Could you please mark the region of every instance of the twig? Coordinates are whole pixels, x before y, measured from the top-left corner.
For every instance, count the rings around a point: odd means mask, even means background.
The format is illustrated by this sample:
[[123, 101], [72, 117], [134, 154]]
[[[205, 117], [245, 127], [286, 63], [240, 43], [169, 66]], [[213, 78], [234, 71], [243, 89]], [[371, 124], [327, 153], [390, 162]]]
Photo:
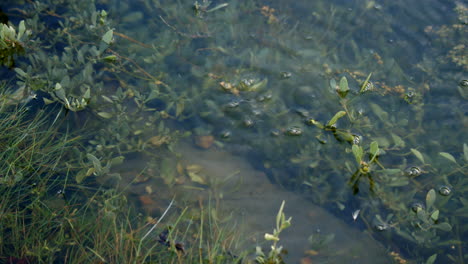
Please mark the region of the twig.
[[174, 201], [174, 198], [173, 198], [170, 203], [169, 205], [166, 209], [162, 215], [149, 231], [143, 236], [140, 242], [140, 243], [153, 231], [164, 217], [171, 207]]

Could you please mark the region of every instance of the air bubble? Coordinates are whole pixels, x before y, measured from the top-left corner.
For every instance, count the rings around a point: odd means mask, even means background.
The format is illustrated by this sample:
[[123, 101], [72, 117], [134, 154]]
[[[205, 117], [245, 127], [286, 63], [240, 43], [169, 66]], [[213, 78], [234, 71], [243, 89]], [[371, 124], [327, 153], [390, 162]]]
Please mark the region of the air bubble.
[[452, 191], [450, 187], [445, 185], [441, 186], [440, 186], [438, 190], [439, 194], [443, 196], [448, 196], [450, 195]]
[[417, 166], [413, 166], [408, 168], [405, 170], [406, 175], [410, 177], [416, 177], [422, 174], [422, 170], [418, 167]]
[[291, 127], [287, 129], [286, 134], [292, 136], [298, 136], [302, 135], [303, 132], [301, 128], [297, 127]]

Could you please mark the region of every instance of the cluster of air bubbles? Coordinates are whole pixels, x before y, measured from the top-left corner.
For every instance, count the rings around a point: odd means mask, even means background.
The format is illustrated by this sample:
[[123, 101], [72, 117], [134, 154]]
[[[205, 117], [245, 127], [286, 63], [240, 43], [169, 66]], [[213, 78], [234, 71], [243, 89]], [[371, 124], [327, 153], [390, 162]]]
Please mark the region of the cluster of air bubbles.
[[239, 106], [240, 105], [240, 101], [238, 100], [233, 100], [226, 104], [226, 108], [235, 108]]
[[290, 72], [282, 72], [281, 71], [280, 76], [282, 79], [287, 79], [291, 77], [292, 75], [292, 73]]
[[245, 118], [242, 123], [244, 127], [247, 127], [248, 128], [253, 126], [254, 125], [254, 121], [253, 120], [249, 118]]
[[468, 80], [464, 80], [460, 81], [459, 85], [464, 88], [468, 88]]
[[375, 223], [374, 226], [375, 230], [382, 232], [383, 231], [387, 230], [390, 226], [386, 223]]
[[422, 170], [418, 167], [417, 166], [414, 166], [410, 167], [405, 170], [405, 174], [410, 177], [416, 177], [422, 174]]
[[368, 81], [370, 82], [367, 82], [363, 90], [363, 92], [370, 91], [374, 90], [374, 86], [372, 82]]
[[264, 102], [270, 100], [272, 98], [272, 94], [271, 93], [268, 93], [261, 95], [257, 97], [257, 101], [260, 102]]
[[303, 132], [301, 128], [297, 127], [290, 127], [286, 130], [286, 134], [290, 136], [298, 136], [302, 135]]
[[361, 135], [353, 134], [353, 144], [355, 145], [359, 145], [362, 141], [362, 137]]

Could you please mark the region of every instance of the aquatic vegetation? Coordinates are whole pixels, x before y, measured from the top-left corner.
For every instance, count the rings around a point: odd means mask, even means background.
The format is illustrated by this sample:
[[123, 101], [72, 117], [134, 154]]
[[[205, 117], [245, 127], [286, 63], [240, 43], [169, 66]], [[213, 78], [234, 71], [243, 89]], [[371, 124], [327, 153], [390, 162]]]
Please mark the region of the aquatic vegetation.
[[292, 218], [286, 219], [285, 215], [283, 211], [285, 202], [283, 201], [276, 217], [276, 227], [273, 232], [273, 234], [266, 233], [264, 238], [268, 241], [272, 241], [270, 252], [266, 255], [260, 247], [257, 247], [256, 253], [257, 257], [256, 258], [256, 262], [260, 264], [279, 264], [284, 263], [281, 257], [282, 251], [282, 246], [277, 245], [280, 240], [279, 236], [281, 232], [290, 226]]
[[[1, 6], [12, 21], [0, 27], [0, 74], [10, 90], [2, 95], [0, 125], [19, 133], [6, 133], [2, 187], [9, 188], [8, 204], [23, 190], [34, 193], [50, 193], [72, 183], [76, 203], [63, 209], [51, 208], [65, 202], [57, 198], [37, 199], [25, 194], [23, 201], [35, 201], [21, 213], [28, 225], [41, 219], [29, 217], [30, 209], [49, 221], [59, 214], [61, 224], [38, 233], [57, 235], [56, 245], [43, 245], [39, 237], [26, 242], [35, 253], [21, 252], [16, 259], [45, 256], [106, 261], [136, 262], [146, 260], [161, 262], [225, 262], [232, 260], [215, 231], [207, 236], [206, 230], [223, 230], [215, 224], [206, 225], [206, 218], [217, 214], [183, 209], [173, 225], [161, 225], [154, 237], [141, 239], [159, 246], [141, 246], [138, 254], [134, 250], [147, 222], [126, 212], [134, 197], [127, 194], [129, 187], [154, 179], [159, 181], [134, 199], [148, 207], [172, 197], [160, 190], [189, 182], [216, 188], [217, 183], [205, 178], [196, 167], [180, 167], [175, 160], [174, 146], [179, 139], [193, 135], [201, 148], [222, 148], [251, 157], [251, 162], [266, 173], [272, 181], [293, 191], [300, 192], [339, 215], [359, 211], [359, 217], [352, 217], [390, 249], [397, 258], [429, 263], [437, 261], [461, 261], [466, 255], [462, 243], [467, 235], [463, 219], [466, 215], [468, 149], [466, 145], [466, 62], [464, 38], [466, 34], [466, 6], [461, 3], [428, 3], [421, 7], [408, 9], [408, 4], [398, 1], [381, 4], [371, 1], [350, 4], [339, 1], [275, 1], [224, 2], [198, 1], [82, 1], [71, 3], [49, 0], [40, 2], [7, 2]], [[119, 166], [132, 166], [135, 156], [147, 161], [129, 177], [120, 175]], [[311, 250], [316, 250], [332, 238], [311, 237]], [[35, 174], [48, 175], [34, 187], [22, 185]], [[125, 254], [119, 256], [106, 241], [114, 241]], [[208, 251], [200, 253], [189, 244], [194, 241]], [[9, 256], [20, 245], [2, 247]], [[82, 236], [75, 230], [88, 230], [97, 236]], [[187, 220], [198, 213], [200, 222], [196, 225]], [[96, 228], [90, 225], [95, 219], [104, 219]], [[7, 227], [25, 227], [12, 220]], [[22, 117], [23, 123], [15, 123], [14, 115]], [[68, 240], [59, 234], [68, 234], [75, 240]], [[15, 230], [17, 238], [27, 234]]]

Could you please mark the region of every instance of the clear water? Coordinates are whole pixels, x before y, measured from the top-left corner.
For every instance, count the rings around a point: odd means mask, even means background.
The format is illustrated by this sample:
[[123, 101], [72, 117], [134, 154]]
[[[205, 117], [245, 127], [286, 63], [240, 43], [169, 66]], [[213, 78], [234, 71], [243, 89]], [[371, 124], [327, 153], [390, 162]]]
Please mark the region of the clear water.
[[[389, 263], [399, 257], [422, 264], [434, 253], [438, 253], [437, 263], [455, 263], [466, 255], [466, 195], [468, 191], [467, 160], [467, 89], [466, 37], [467, 9], [460, 8], [458, 15], [453, 9], [462, 2], [429, 0], [421, 1], [212, 1], [118, 1], [111, 0], [97, 3], [97, 10], [105, 9], [115, 28], [114, 39], [115, 52], [126, 57], [130, 75], [117, 80], [101, 79], [108, 91], [118, 86], [145, 94], [156, 91], [160, 96], [147, 102], [147, 106], [171, 116], [163, 122], [168, 127], [192, 134], [174, 151], [181, 156], [173, 160], [155, 159], [171, 168], [179, 161], [202, 165], [202, 184], [189, 176], [180, 184], [162, 167], [157, 174], [190, 204], [190, 197], [218, 198], [222, 209], [228, 211], [241, 208], [240, 216], [233, 219], [247, 234], [254, 233], [255, 243], [263, 244], [261, 234], [272, 231], [277, 210], [282, 200], [286, 200], [286, 215], [293, 215], [293, 224], [281, 240], [290, 253], [286, 260], [296, 264], [302, 257], [320, 263]], [[411, 210], [416, 202], [425, 203], [431, 188], [438, 192], [434, 208], [426, 208], [429, 214], [440, 209], [439, 219], [426, 221]], [[209, 185], [237, 170], [242, 181], [241, 188], [230, 192], [231, 186]], [[325, 248], [316, 248], [306, 239], [317, 232], [335, 235], [335, 240]], [[352, 142], [356, 137], [364, 151], [363, 161], [369, 163], [370, 173], [359, 173], [360, 165], [353, 156]], [[136, 171], [145, 169], [157, 152], [138, 160], [128, 159], [124, 166]], [[326, 130], [311, 124], [313, 120], [325, 125], [340, 110], [347, 114]], [[346, 77], [351, 91], [343, 98], [336, 93], [342, 77]], [[377, 160], [366, 154], [373, 142], [377, 142], [380, 150]], [[371, 72], [369, 91], [360, 93], [362, 85]], [[137, 196], [145, 194], [147, 189], [136, 187], [129, 192]], [[187, 190], [187, 186], [202, 188], [196, 196]], [[94, 112], [112, 111], [96, 103]], [[141, 69], [156, 77], [160, 82], [146, 78]], [[448, 196], [440, 194], [442, 186], [452, 190]], [[450, 223], [451, 231], [445, 231], [441, 223]], [[155, 137], [164, 129], [146, 135]], [[145, 115], [143, 125], [153, 119]], [[351, 215], [360, 209], [356, 221]], [[197, 143], [205, 138], [207, 144]], [[131, 127], [135, 131], [143, 128]]]

